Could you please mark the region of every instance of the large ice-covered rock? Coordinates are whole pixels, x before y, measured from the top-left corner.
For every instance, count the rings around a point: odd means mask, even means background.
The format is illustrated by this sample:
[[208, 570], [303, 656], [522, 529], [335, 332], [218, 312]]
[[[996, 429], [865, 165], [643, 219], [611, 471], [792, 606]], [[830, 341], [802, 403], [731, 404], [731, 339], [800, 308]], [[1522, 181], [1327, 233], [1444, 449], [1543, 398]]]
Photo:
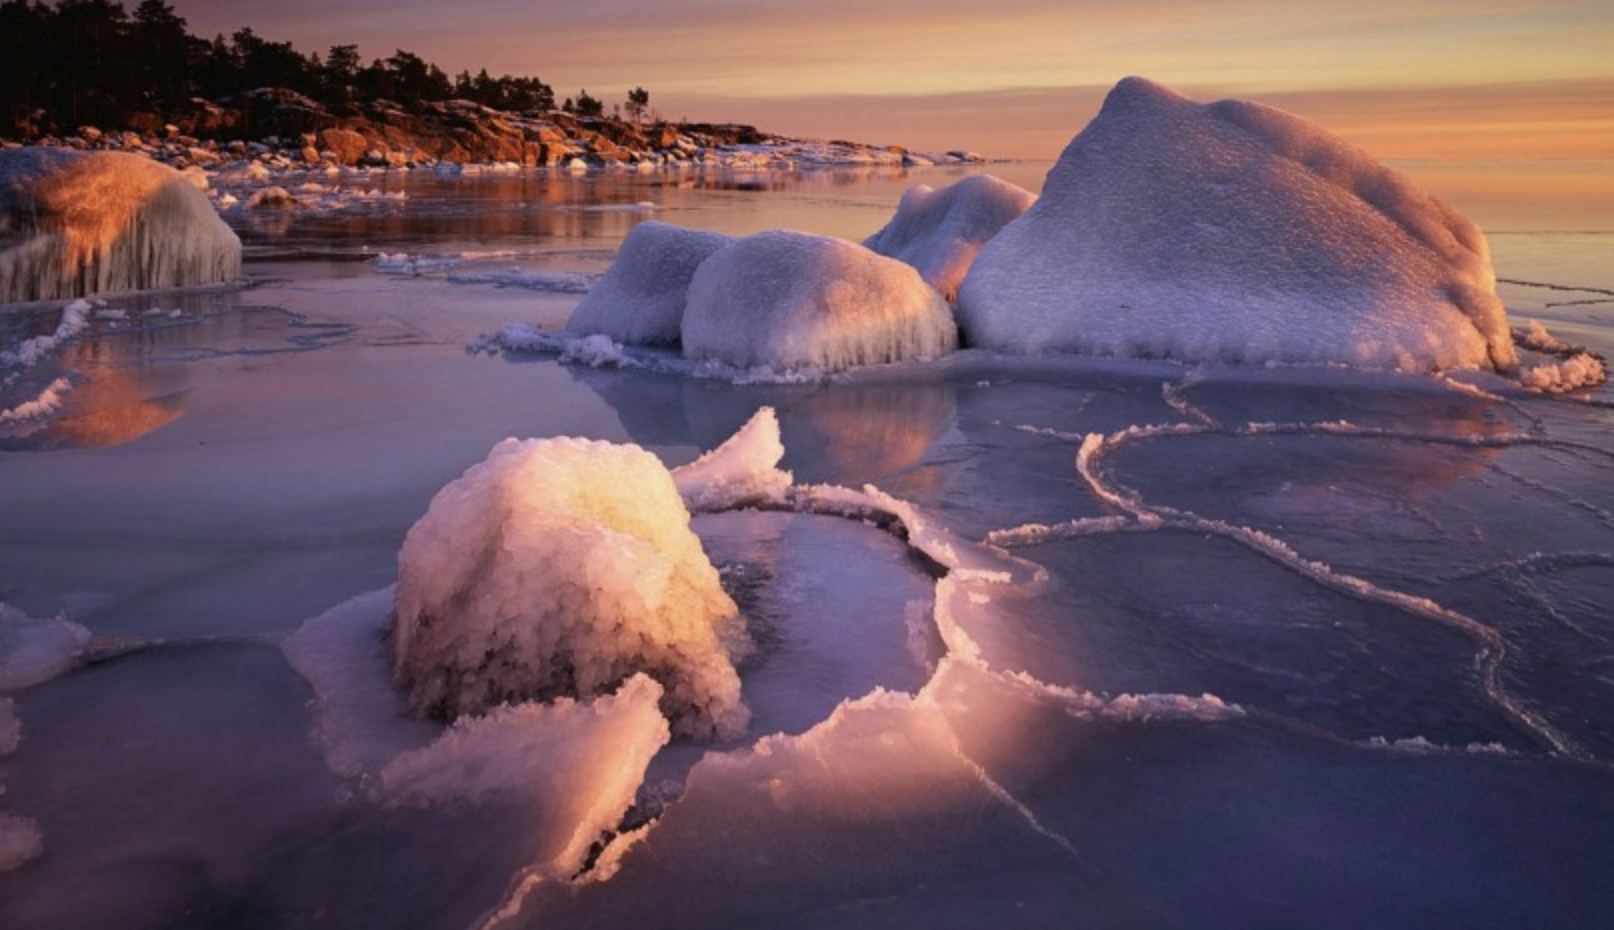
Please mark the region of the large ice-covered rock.
[[626, 344], [670, 345], [678, 342], [690, 282], [699, 266], [710, 255], [734, 241], [734, 236], [693, 230], [653, 221], [637, 224], [625, 238], [615, 259], [606, 273], [578, 305], [567, 325], [567, 332], [579, 335], [602, 334]]
[[872, 250], [915, 266], [925, 280], [950, 301], [956, 298], [957, 290], [982, 246], [1009, 222], [1023, 214], [1035, 201], [1037, 196], [1013, 184], [988, 174], [972, 175], [938, 190], [922, 183], [911, 188], [903, 195], [893, 220], [863, 243]]
[[636, 446], [562, 438], [499, 442], [486, 459], [440, 491], [402, 545], [392, 648], [395, 675], [405, 687], [415, 713], [451, 719], [511, 702], [591, 697], [613, 691], [635, 673], [649, 674], [666, 690], [661, 702], [677, 734], [736, 737], [748, 722], [733, 659], [749, 647], [742, 619], [689, 526], [689, 516], [667, 469], [653, 455]]
[[1309, 122], [1266, 106], [1236, 100], [1200, 105], [1145, 79], [1128, 78], [1113, 88], [1097, 118], [1071, 142], [1049, 174], [1039, 201], [983, 248], [959, 292], [960, 325], [969, 344], [1015, 353], [1071, 352], [1235, 362], [1340, 363], [1378, 368], [1515, 367], [1515, 354], [1483, 235], [1477, 226], [1403, 177]]
[[957, 330], [948, 304], [910, 266], [853, 243], [791, 231], [769, 231], [746, 237], [712, 255], [699, 267], [691, 283], [682, 331], [684, 355], [693, 359], [714, 360], [741, 368], [833, 372], [856, 366], [937, 357], [956, 348]]
[[83, 152], [44, 148], [20, 148], [0, 151], [0, 302], [59, 299], [98, 293], [189, 286], [233, 280], [240, 274], [241, 242], [220, 218], [204, 194], [185, 175], [142, 156], [115, 152]]

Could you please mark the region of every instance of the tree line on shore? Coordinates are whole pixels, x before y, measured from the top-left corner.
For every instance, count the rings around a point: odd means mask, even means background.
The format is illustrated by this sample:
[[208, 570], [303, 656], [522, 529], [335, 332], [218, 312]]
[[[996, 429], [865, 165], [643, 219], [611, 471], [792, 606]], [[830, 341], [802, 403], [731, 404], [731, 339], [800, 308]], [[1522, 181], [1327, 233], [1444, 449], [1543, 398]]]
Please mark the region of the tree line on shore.
[[[323, 57], [257, 35], [249, 26], [210, 40], [191, 35], [187, 23], [165, 0], [142, 0], [131, 15], [118, 0], [58, 0], [53, 6], [36, 0], [0, 1], [0, 137], [23, 139], [71, 131], [82, 125], [128, 127], [142, 114], [160, 117], [194, 98], [217, 100], [259, 87], [289, 88], [340, 114], [362, 100], [387, 99], [413, 109], [428, 101], [459, 98], [507, 111], [545, 112], [557, 109], [554, 88], [536, 77], [463, 72], [452, 78], [436, 65], [407, 50], [363, 64], [355, 44], [333, 45]], [[558, 109], [582, 116], [602, 116], [606, 103], [584, 91], [563, 101]], [[649, 108], [649, 92], [636, 86], [621, 106], [637, 122]]]

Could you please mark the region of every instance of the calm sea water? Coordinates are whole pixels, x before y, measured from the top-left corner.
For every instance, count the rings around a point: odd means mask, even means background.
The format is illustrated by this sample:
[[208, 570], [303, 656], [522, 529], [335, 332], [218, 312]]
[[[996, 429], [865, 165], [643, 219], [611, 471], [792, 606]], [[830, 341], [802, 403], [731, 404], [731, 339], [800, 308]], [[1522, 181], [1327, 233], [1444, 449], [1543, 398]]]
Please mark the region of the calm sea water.
[[[810, 385], [736, 385], [648, 372], [562, 365], [552, 357], [467, 352], [468, 343], [511, 322], [558, 327], [633, 224], [648, 218], [734, 234], [786, 227], [859, 239], [881, 226], [911, 183], [948, 184], [960, 171], [899, 174], [308, 177], [303, 211], [231, 214], [247, 245], [249, 288], [109, 299], [82, 334], [9, 391], [65, 375], [74, 385], [59, 416], [0, 432], [0, 602], [33, 618], [65, 617], [95, 632], [97, 662], [12, 695], [22, 739], [0, 766], [0, 811], [36, 824], [45, 853], [0, 878], [0, 927], [472, 927], [503, 901], [510, 926], [1591, 927], [1614, 910], [1614, 422], [1607, 387], [1582, 397], [1480, 396], [1430, 378], [1341, 372], [1185, 369], [1165, 363], [965, 356]], [[374, 779], [333, 775], [316, 736], [330, 710], [278, 644], [309, 619], [395, 581], [398, 545], [434, 494], [503, 438], [569, 435], [640, 444], [675, 466], [720, 443], [763, 405], [776, 408], [796, 482], [879, 487], [965, 542], [992, 542], [1005, 575], [946, 578], [878, 527], [821, 517], [734, 515], [696, 521], [711, 556], [741, 580], [765, 650], [744, 672], [755, 732], [732, 746], [670, 746], [651, 767], [643, 800], [661, 816], [607, 856], [613, 868], [521, 886], [517, 879], [568, 821], [540, 789], [494, 800], [399, 806], [378, 795]], [[1468, 206], [1487, 227], [1510, 314], [1614, 355], [1614, 222], [1528, 214], [1511, 198]], [[5, 307], [0, 321], [10, 343], [55, 327], [55, 308]], [[384, 680], [378, 663], [331, 657], [338, 678]], [[987, 169], [1036, 189], [1045, 165]], [[1474, 187], [1431, 168], [1432, 186]], [[386, 612], [384, 596], [349, 610]]]

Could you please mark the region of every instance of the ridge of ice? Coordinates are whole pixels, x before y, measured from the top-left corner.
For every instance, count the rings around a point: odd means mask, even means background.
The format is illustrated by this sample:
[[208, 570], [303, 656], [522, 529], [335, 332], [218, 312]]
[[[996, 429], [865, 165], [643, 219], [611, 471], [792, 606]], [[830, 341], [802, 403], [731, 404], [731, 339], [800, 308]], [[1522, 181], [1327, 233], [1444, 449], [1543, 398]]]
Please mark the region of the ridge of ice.
[[72, 379], [65, 377], [58, 377], [49, 384], [34, 398], [9, 408], [0, 409], [0, 426], [32, 419], [39, 419], [51, 416], [58, 412], [65, 402], [66, 396], [73, 388]]
[[716, 511], [766, 503], [780, 506], [785, 502], [793, 482], [792, 474], [777, 467], [785, 452], [775, 411], [770, 407], [762, 407], [736, 433], [717, 448], [709, 451], [695, 461], [672, 470], [670, 475], [690, 512]]
[[93, 308], [89, 301], [77, 298], [64, 306], [57, 327], [50, 334], [33, 337], [22, 342], [13, 350], [0, 350], [0, 366], [25, 368], [33, 366], [84, 331], [89, 326], [89, 314]]
[[57, 677], [77, 665], [92, 637], [89, 630], [64, 618], [36, 619], [11, 606], [0, 603], [0, 691], [26, 688]]
[[475, 802], [506, 792], [553, 796], [558, 802], [567, 796], [557, 789], [568, 784], [574, 788], [607, 782], [613, 785], [601, 802], [610, 820], [602, 823], [598, 816], [586, 817], [563, 845], [571, 872], [582, 864], [582, 855], [602, 831], [614, 827], [631, 802], [650, 757], [669, 741], [668, 723], [658, 709], [663, 687], [644, 674], [635, 674], [614, 691], [583, 702], [570, 698], [497, 706], [484, 714], [459, 717], [432, 744], [400, 754], [380, 771], [381, 794], [390, 802], [407, 806], [465, 800]]

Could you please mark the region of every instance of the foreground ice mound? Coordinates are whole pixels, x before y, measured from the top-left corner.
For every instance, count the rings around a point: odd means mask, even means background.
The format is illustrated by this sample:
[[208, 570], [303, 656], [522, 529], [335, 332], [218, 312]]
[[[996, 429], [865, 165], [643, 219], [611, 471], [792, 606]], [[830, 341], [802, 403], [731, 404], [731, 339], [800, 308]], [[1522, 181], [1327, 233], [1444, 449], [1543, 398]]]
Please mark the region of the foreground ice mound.
[[240, 274], [241, 242], [219, 217], [207, 198], [185, 175], [142, 156], [113, 152], [82, 152], [41, 148], [0, 150], [0, 302], [70, 298], [97, 293], [188, 286], [232, 280]]
[[692, 359], [716, 361], [741, 368], [767, 368], [777, 371], [811, 369], [832, 372], [856, 366], [937, 357], [956, 348], [957, 333], [948, 304], [910, 266], [845, 241], [788, 231], [769, 231], [744, 238], [711, 256], [699, 267], [690, 286], [683, 326], [683, 352]]
[[983, 248], [959, 292], [960, 323], [968, 343], [1018, 354], [1062, 351], [1203, 361], [1331, 363], [1409, 369], [1478, 366], [1510, 371], [1517, 364], [1483, 234], [1476, 225], [1371, 158], [1304, 120], [1262, 105], [1232, 100], [1202, 106], [1144, 79], [1128, 78], [1113, 88], [1097, 118], [1072, 141], [1049, 174], [1039, 201]]
[[689, 515], [665, 466], [640, 447], [562, 438], [521, 441], [507, 439], [494, 447], [488, 458], [440, 491], [402, 545], [393, 642], [394, 670], [415, 713], [451, 719], [511, 702], [600, 695], [614, 690], [635, 673], [647, 673], [666, 689], [661, 703], [677, 734], [729, 737], [742, 733], [748, 718], [731, 656], [748, 646], [741, 618], [689, 526]]
[[735, 240], [733, 236], [687, 229], [649, 220], [635, 226], [623, 240], [620, 250], [607, 272], [578, 305], [567, 325], [567, 332], [578, 335], [602, 334], [624, 344], [670, 345], [678, 342], [690, 282], [701, 262]]
[[863, 242], [871, 250], [910, 264], [949, 301], [956, 299], [957, 291], [982, 246], [1000, 231], [1003, 226], [1022, 215], [1036, 200], [1036, 195], [999, 178], [984, 174], [970, 176], [938, 190], [922, 183], [907, 190], [891, 222]]

